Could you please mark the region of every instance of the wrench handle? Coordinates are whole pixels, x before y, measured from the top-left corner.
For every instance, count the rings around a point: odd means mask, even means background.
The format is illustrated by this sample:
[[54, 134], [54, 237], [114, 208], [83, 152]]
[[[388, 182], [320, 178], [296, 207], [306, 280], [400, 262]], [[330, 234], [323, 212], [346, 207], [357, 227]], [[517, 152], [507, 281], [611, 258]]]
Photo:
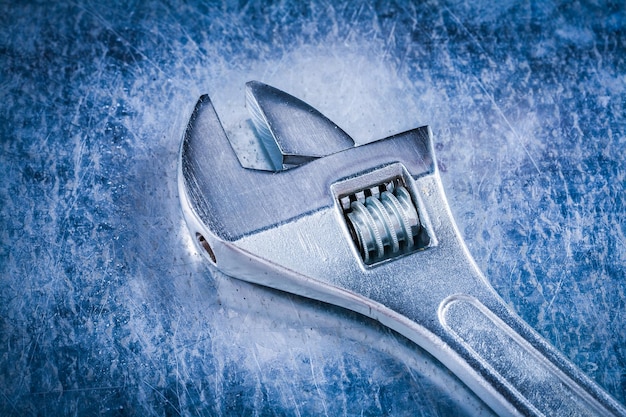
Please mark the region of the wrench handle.
[[[453, 349], [465, 359], [465, 364], [481, 374], [491, 388], [495, 388], [514, 408], [513, 414], [540, 416], [544, 415], [593, 416], [624, 415], [623, 408], [517, 316], [498, 302], [492, 310], [475, 298], [467, 295], [453, 295], [442, 302], [438, 314], [444, 333], [443, 337]], [[510, 410], [497, 410], [503, 414]]]

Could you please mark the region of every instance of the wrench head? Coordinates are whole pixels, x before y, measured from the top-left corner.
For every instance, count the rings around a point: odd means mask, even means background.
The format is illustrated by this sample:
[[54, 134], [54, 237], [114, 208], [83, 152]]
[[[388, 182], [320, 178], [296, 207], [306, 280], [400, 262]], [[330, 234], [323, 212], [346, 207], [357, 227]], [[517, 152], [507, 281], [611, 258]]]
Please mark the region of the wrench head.
[[[199, 99], [191, 116], [182, 141], [179, 165], [179, 191], [185, 220], [199, 251], [214, 268], [232, 277], [350, 309], [378, 320], [396, 330], [397, 310], [409, 317], [428, 316], [449, 293], [473, 283], [462, 279], [454, 286], [444, 284], [430, 288], [434, 272], [447, 265], [452, 268], [444, 276], [453, 277], [468, 266], [458, 262], [460, 249], [450, 240], [455, 249], [438, 255], [434, 248], [440, 248], [438, 236], [449, 237], [454, 235], [438, 178], [430, 128], [424, 126], [359, 146], [353, 146], [340, 134], [334, 146], [307, 144], [317, 152], [316, 156], [292, 168], [275, 172], [244, 168], [229, 141], [209, 97], [205, 95]], [[312, 130], [301, 136], [282, 136], [283, 143], [297, 144], [301, 137], [314, 142], [318, 135]], [[429, 289], [418, 302], [405, 296], [408, 290], [417, 293], [417, 286]], [[360, 222], [369, 216], [353, 216], [359, 203], [365, 206], [373, 221]], [[335, 132], [336, 124], [317, 116], [317, 123], [324, 119], [323, 132]], [[415, 208], [414, 213], [400, 207], [408, 202]], [[416, 277], [406, 273], [417, 266], [420, 270]], [[380, 234], [384, 229], [391, 239], [384, 240]], [[375, 203], [378, 198], [388, 214]], [[280, 122], [289, 125], [289, 118]], [[278, 125], [268, 123], [268, 129]]]
[[[331, 184], [359, 173], [396, 162], [403, 162], [410, 176], [416, 177], [435, 171], [430, 136], [427, 126], [356, 147], [352, 139], [336, 125], [319, 112], [300, 100], [272, 87], [252, 81], [248, 85], [248, 103], [253, 101], [252, 118], [257, 131], [265, 130], [266, 149], [273, 148], [273, 153], [280, 154], [281, 165], [276, 172], [259, 171], [242, 167], [223, 129], [209, 97], [205, 95], [198, 100], [185, 132], [180, 155], [180, 179], [183, 196], [197, 216], [218, 236], [224, 239], [234, 240], [254, 231], [268, 228], [334, 204], [334, 197], [330, 188]], [[297, 168], [282, 171], [286, 164]]]

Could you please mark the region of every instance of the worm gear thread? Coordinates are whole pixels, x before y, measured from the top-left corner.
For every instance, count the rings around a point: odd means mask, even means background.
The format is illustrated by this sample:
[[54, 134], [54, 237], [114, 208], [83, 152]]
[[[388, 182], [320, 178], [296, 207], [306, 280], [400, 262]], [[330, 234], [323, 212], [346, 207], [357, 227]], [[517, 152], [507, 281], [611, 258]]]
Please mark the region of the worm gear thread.
[[374, 187], [349, 196], [349, 208], [344, 212], [354, 241], [365, 263], [371, 264], [412, 251], [415, 246], [415, 238], [419, 233], [421, 226], [417, 210], [406, 188], [397, 181], [392, 182]]

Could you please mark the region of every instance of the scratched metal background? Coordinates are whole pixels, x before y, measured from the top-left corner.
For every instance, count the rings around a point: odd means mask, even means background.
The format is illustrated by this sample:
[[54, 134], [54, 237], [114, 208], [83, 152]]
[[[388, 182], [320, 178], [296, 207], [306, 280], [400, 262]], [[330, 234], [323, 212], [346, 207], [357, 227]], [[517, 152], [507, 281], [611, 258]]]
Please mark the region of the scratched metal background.
[[425, 354], [401, 337], [356, 314], [248, 284], [211, 272], [190, 244], [179, 207], [176, 173], [177, 152], [185, 123], [200, 93], [211, 93], [229, 134], [246, 144], [243, 82], [254, 78], [286, 90], [316, 106], [361, 143], [422, 124], [432, 125], [443, 180], [457, 223], [480, 267], [512, 308], [621, 402], [626, 402], [626, 9], [624, 2], [432, 1], [422, 2], [272, 2], [79, 2], [0, 2], [0, 416], [109, 415], [477, 415], [484, 406]]

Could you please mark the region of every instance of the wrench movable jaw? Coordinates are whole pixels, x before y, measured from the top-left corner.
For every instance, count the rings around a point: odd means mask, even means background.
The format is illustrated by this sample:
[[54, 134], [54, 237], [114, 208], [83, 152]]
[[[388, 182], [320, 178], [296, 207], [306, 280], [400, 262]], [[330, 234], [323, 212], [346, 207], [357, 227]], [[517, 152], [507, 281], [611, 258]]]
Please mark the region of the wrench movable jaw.
[[317, 110], [303, 101], [274, 87], [255, 81], [246, 83], [246, 105], [251, 115], [252, 122], [262, 146], [267, 153], [275, 172], [295, 167], [319, 158], [353, 147], [355, 142], [339, 127]]

